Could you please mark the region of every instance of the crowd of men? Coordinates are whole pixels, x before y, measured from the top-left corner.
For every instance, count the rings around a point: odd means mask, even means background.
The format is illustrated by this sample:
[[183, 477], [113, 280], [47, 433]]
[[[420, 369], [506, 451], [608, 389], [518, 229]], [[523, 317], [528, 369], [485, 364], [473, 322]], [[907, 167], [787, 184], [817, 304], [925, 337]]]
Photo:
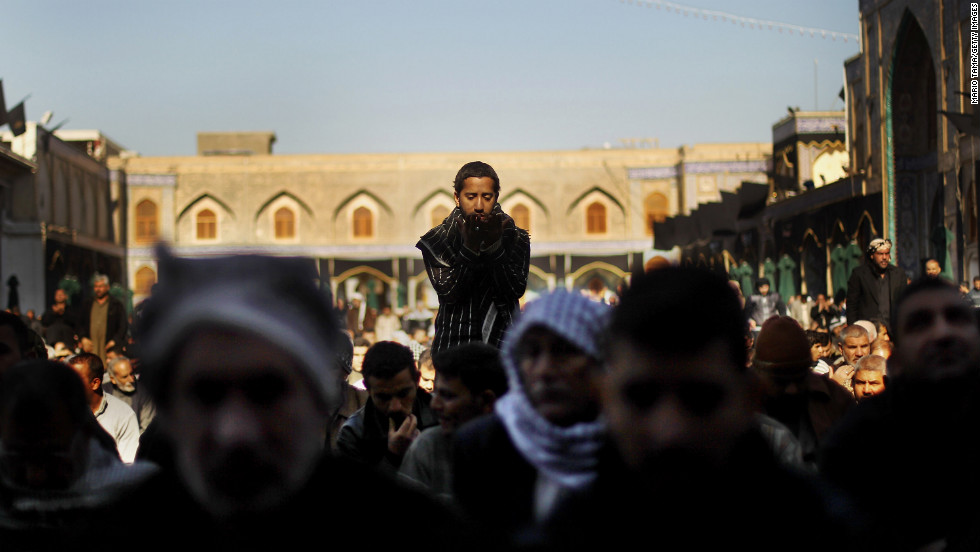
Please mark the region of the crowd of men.
[[[677, 550], [977, 550], [980, 545], [980, 440], [980, 322], [956, 286], [930, 277], [891, 290], [891, 282], [867, 281], [869, 317], [825, 331], [806, 328], [777, 308], [751, 325], [754, 308], [725, 278], [696, 268], [662, 267], [633, 276], [613, 307], [560, 289], [511, 311], [498, 334], [494, 310], [505, 304], [480, 286], [503, 285], [505, 300], [514, 281], [503, 273], [484, 280], [478, 271], [494, 271], [509, 222], [479, 202], [498, 193], [485, 176], [466, 176], [480, 181], [472, 214], [463, 208], [455, 231], [491, 220], [500, 227], [446, 247], [465, 247], [478, 293], [475, 297], [440, 295], [450, 313], [461, 300], [476, 311], [436, 322], [437, 343], [426, 355], [434, 373], [431, 393], [422, 387], [423, 363], [410, 346], [391, 340], [355, 343], [309, 264], [296, 259], [256, 256], [186, 259], [158, 249], [160, 282], [134, 322], [132, 337], [140, 352], [139, 362], [81, 352], [60, 363], [46, 359], [21, 318], [0, 316], [0, 549], [258, 549], [315, 544], [445, 550], [586, 550], [641, 546]], [[139, 435], [134, 453], [116, 432], [124, 425]], [[888, 357], [875, 354], [875, 341], [892, 343]], [[111, 350], [109, 330], [92, 332]], [[511, 230], [511, 243], [522, 247], [524, 234]], [[888, 268], [870, 272], [873, 278], [887, 279]], [[881, 251], [879, 243], [869, 250], [869, 265]], [[474, 264], [473, 253], [497, 260]]]

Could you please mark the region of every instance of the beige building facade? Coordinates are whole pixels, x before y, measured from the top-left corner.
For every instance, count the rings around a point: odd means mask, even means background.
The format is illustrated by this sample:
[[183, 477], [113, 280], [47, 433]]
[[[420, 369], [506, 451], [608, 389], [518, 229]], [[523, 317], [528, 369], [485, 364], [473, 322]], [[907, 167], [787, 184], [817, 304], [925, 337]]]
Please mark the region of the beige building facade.
[[765, 182], [769, 143], [706, 144], [674, 149], [609, 149], [570, 151], [393, 154], [272, 155], [273, 136], [259, 132], [264, 138], [249, 137], [250, 148], [200, 135], [222, 147], [199, 147], [206, 154], [187, 157], [137, 157], [110, 160], [111, 179], [125, 183], [128, 223], [125, 232], [128, 277], [137, 301], [146, 296], [157, 276], [152, 246], [161, 240], [172, 245], [180, 255], [201, 256], [251, 252], [314, 258], [335, 297], [346, 297], [356, 290], [376, 296], [378, 302], [399, 306], [436, 305], [416, 243], [421, 235], [444, 219], [454, 207], [453, 179], [461, 165], [477, 159], [493, 165], [501, 180], [500, 204], [531, 235], [532, 259], [528, 287], [533, 293], [557, 287], [611, 289], [652, 255], [652, 222], [708, 201], [745, 180]]

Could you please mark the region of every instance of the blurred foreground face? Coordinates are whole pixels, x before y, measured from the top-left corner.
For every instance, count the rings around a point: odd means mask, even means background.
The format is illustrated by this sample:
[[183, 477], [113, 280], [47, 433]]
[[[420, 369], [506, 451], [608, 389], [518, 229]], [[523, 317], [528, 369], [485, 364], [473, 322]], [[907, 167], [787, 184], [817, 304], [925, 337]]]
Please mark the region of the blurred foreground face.
[[537, 411], [550, 422], [561, 427], [565, 427], [581, 422], [593, 421], [598, 413], [598, 396], [591, 379], [598, 362], [576, 346], [543, 327], [532, 327], [522, 335], [518, 348], [518, 364], [528, 398]]
[[176, 361], [171, 402], [167, 407], [168, 428], [175, 446], [179, 472], [196, 500], [215, 516], [222, 517], [258, 512], [274, 507], [289, 498], [304, 485], [321, 455], [326, 417], [301, 369], [290, 355], [267, 340], [241, 332], [210, 329], [200, 332], [189, 340]]
[[83, 472], [87, 457], [87, 444], [82, 432], [76, 430], [76, 421], [72, 420], [65, 408], [57, 408], [46, 417], [17, 420], [10, 416], [5, 416], [0, 429], [0, 439], [2, 443], [0, 450], [0, 474], [6, 487], [34, 491], [54, 491], [68, 489]]
[[20, 349], [14, 329], [10, 326], [0, 326], [0, 374], [6, 371], [6, 369], [20, 361], [22, 357]]
[[901, 306], [896, 322], [897, 345], [893, 355], [897, 359], [896, 376], [935, 379], [959, 376], [975, 370], [980, 362], [980, 331], [972, 308], [965, 303], [954, 289], [944, 290], [925, 290], [908, 297]]
[[629, 467], [648, 476], [658, 478], [678, 476], [705, 468], [709, 469], [724, 465], [737, 439], [750, 427], [752, 416], [744, 376], [732, 366], [728, 351], [723, 342], [717, 341], [695, 354], [661, 354], [620, 341], [613, 345], [602, 385], [602, 405], [611, 435]]

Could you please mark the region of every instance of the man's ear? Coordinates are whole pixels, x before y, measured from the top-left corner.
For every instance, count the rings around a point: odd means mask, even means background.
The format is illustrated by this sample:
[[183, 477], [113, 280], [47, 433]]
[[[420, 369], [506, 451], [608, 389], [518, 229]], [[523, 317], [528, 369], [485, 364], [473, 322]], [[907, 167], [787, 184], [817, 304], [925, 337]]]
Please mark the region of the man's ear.
[[102, 378], [100, 377], [95, 377], [90, 383], [91, 388], [93, 391], [97, 391], [102, 385]]
[[743, 375], [745, 379], [744, 383], [748, 400], [756, 410], [761, 411], [764, 409], [764, 403], [766, 395], [766, 388], [767, 384], [753, 369], [749, 368]]
[[493, 407], [496, 400], [497, 396], [492, 390], [486, 389], [477, 396], [477, 400], [481, 403], [481, 409], [484, 414], [487, 414], [493, 412]]
[[588, 382], [591, 393], [601, 407], [604, 400], [603, 396], [607, 381], [608, 375], [601, 364], [597, 364], [592, 370]]

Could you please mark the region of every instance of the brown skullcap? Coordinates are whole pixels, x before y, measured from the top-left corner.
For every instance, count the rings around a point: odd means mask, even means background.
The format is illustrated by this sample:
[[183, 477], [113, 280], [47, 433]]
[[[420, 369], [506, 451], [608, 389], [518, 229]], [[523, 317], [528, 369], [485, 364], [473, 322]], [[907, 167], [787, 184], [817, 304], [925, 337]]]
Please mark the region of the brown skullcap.
[[803, 329], [795, 320], [787, 316], [772, 317], [764, 323], [755, 342], [756, 353], [753, 362], [754, 368], [776, 379], [787, 380], [797, 380], [803, 377], [810, 368], [811, 358], [809, 342]]

